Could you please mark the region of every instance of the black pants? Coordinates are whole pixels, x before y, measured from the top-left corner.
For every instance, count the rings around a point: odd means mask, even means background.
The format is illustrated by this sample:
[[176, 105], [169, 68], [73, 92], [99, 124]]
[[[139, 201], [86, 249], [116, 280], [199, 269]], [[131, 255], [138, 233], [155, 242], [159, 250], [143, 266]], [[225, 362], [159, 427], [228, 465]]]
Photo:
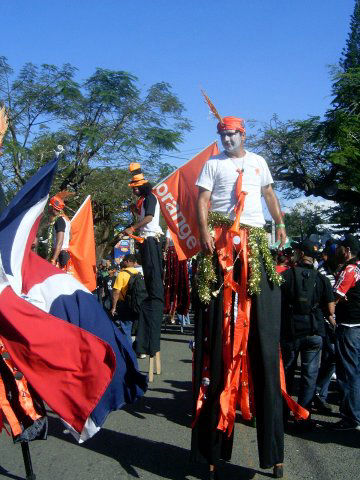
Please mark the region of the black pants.
[[162, 258], [160, 244], [154, 237], [147, 237], [140, 248], [141, 257], [145, 283], [147, 291], [147, 297], [144, 301], [139, 316], [136, 344], [136, 351], [140, 354], [145, 353], [153, 357], [157, 351], [160, 351], [160, 339], [164, 305], [164, 293], [162, 279]]
[[67, 264], [70, 258], [70, 256], [69, 252], [65, 250], [61, 250], [58, 257], [58, 260], [60, 268], [64, 268]]
[[[261, 294], [252, 298], [251, 318], [248, 348], [250, 356], [255, 399], [257, 434], [259, 458], [261, 468], [269, 468], [275, 464], [283, 462], [284, 450], [282, 408], [282, 398], [280, 384], [279, 360], [280, 316], [280, 289], [271, 285], [268, 281], [262, 265]], [[194, 414], [202, 377], [202, 364], [205, 347], [209, 349], [211, 370], [211, 379], [207, 394], [207, 398], [192, 433], [192, 460], [205, 460], [210, 464], [217, 464], [220, 459], [230, 460], [232, 451], [234, 430], [229, 438], [227, 433], [216, 429], [219, 419], [220, 403], [220, 395], [224, 387], [222, 347], [223, 312], [223, 295], [221, 293], [205, 307], [198, 305], [195, 321], [194, 393]], [[217, 264], [218, 285], [213, 287], [215, 291], [222, 284], [222, 274], [219, 264]], [[203, 341], [205, 337], [209, 338], [207, 344]]]

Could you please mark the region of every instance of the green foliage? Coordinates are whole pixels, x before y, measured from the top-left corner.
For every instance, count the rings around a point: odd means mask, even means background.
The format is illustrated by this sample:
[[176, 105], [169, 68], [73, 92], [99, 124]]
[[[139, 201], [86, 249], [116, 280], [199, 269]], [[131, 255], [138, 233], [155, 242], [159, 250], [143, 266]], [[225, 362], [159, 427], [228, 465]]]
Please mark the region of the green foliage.
[[76, 69], [70, 65], [63, 66], [26, 64], [16, 76], [4, 57], [0, 57], [0, 105], [5, 104], [9, 119], [9, 128], [4, 140], [3, 154], [0, 158], [0, 176], [6, 195], [10, 198], [37, 169], [52, 158], [57, 145], [64, 145], [65, 153], [59, 164], [57, 176], [53, 186], [53, 192], [66, 189], [76, 192], [68, 204], [75, 212], [87, 193], [92, 195], [97, 239], [99, 247], [105, 251], [115, 243], [114, 228], [127, 222], [126, 214], [131, 194], [128, 184], [129, 176], [127, 169], [130, 161], [140, 161], [144, 172], [154, 182], [171, 172], [171, 166], [161, 163], [161, 153], [176, 150], [184, 135], [191, 127], [189, 120], [184, 116], [185, 108], [166, 82], [158, 82], [143, 93], [138, 86], [138, 80], [132, 73], [98, 68], [89, 78], [80, 83], [75, 81]]
[[353, 205], [345, 202], [330, 209], [329, 210], [329, 223], [335, 226], [336, 233], [354, 233], [358, 232], [359, 228], [360, 210], [360, 206]]
[[344, 48], [340, 62], [340, 65], [345, 73], [347, 71], [351, 68], [360, 67], [360, 0], [355, 0], [354, 11], [350, 21], [350, 32], [346, 44], [346, 48]]
[[318, 226], [329, 222], [329, 210], [321, 206], [308, 201], [305, 202], [297, 203], [284, 215], [284, 222], [286, 226], [287, 235], [290, 237], [298, 237], [305, 238], [315, 233], [318, 233]]
[[114, 71], [98, 68], [92, 76], [80, 84], [75, 82], [74, 77], [76, 69], [68, 64], [60, 68], [53, 65], [43, 65], [39, 67], [29, 63], [24, 66], [17, 77], [12, 80], [13, 72], [3, 56], [0, 60], [0, 103], [5, 103], [9, 116], [9, 130], [4, 142], [4, 154], [0, 161], [0, 166], [5, 177], [19, 187], [23, 184], [29, 171], [47, 161], [53, 155], [53, 147], [56, 142], [62, 143], [66, 150], [67, 160], [72, 166], [68, 176], [64, 178], [63, 187], [72, 187], [83, 173], [81, 168], [108, 165], [126, 168], [130, 161], [140, 160], [144, 168], [159, 166], [161, 154], [165, 151], [176, 150], [183, 137], [183, 132], [190, 130], [190, 123], [184, 115], [184, 107], [178, 98], [173, 94], [169, 85], [163, 82], [153, 85], [143, 94], [137, 86], [137, 77], [125, 71]]
[[333, 151], [333, 147], [328, 142], [324, 125], [320, 118], [315, 116], [303, 121], [296, 121], [292, 120], [285, 122], [280, 121], [278, 117], [274, 116], [270, 123], [263, 128], [252, 142], [252, 146], [268, 160], [275, 179], [278, 183], [278, 187], [282, 190], [287, 198], [297, 198], [301, 193], [307, 195], [319, 195], [330, 198], [325, 191], [326, 186], [331, 184], [334, 180], [331, 162], [329, 156]]
[[[129, 214], [129, 206], [131, 202], [131, 194], [128, 186], [129, 180], [128, 170], [106, 167], [102, 169], [91, 169], [86, 177], [86, 181], [82, 182], [78, 195], [79, 200], [83, 200], [89, 193], [92, 197], [92, 201], [96, 239], [98, 254], [109, 253], [116, 242], [115, 229], [117, 226], [124, 227], [131, 223], [131, 218]], [[75, 197], [74, 201], [78, 201]]]

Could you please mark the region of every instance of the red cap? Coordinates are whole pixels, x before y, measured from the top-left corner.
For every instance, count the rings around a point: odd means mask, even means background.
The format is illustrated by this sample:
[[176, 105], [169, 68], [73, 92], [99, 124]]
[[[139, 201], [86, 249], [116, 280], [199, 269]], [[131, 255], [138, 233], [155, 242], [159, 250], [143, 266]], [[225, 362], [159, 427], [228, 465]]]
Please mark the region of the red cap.
[[63, 210], [64, 206], [65, 208], [65, 204], [64, 202], [61, 198], [56, 195], [50, 199], [49, 204], [55, 209], [59, 211]]
[[239, 131], [242, 133], [246, 132], [245, 131], [245, 127], [244, 120], [240, 118], [231, 116], [227, 116], [229, 117], [223, 117], [221, 122], [218, 123], [217, 128], [218, 133], [225, 130], [232, 130]]

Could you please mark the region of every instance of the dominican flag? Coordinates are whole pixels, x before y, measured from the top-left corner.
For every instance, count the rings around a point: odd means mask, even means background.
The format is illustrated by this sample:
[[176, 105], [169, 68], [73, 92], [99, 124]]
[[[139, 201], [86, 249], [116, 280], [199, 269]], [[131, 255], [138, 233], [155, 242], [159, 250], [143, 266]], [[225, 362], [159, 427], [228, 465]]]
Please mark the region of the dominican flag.
[[146, 377], [138, 371], [136, 357], [126, 336], [119, 331], [90, 292], [72, 276], [64, 273], [31, 251], [42, 213], [47, 203], [50, 188], [57, 164], [56, 158], [35, 174], [0, 215], [0, 335], [13, 361], [39, 395], [61, 418], [79, 441], [84, 441], [98, 431], [110, 412], [134, 401], [144, 393], [147, 387]]

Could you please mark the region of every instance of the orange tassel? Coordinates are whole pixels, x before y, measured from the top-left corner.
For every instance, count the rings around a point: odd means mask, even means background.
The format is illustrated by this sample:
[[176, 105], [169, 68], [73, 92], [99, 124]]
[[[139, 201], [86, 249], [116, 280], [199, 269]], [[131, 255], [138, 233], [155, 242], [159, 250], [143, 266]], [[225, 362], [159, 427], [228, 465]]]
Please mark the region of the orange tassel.
[[240, 235], [240, 220], [244, 207], [245, 197], [247, 193], [242, 191], [242, 185], [243, 171], [237, 168], [239, 175], [236, 182], [235, 190], [235, 194], [237, 199], [237, 203], [235, 206], [235, 213], [236, 215], [235, 220], [229, 231], [232, 234]]

